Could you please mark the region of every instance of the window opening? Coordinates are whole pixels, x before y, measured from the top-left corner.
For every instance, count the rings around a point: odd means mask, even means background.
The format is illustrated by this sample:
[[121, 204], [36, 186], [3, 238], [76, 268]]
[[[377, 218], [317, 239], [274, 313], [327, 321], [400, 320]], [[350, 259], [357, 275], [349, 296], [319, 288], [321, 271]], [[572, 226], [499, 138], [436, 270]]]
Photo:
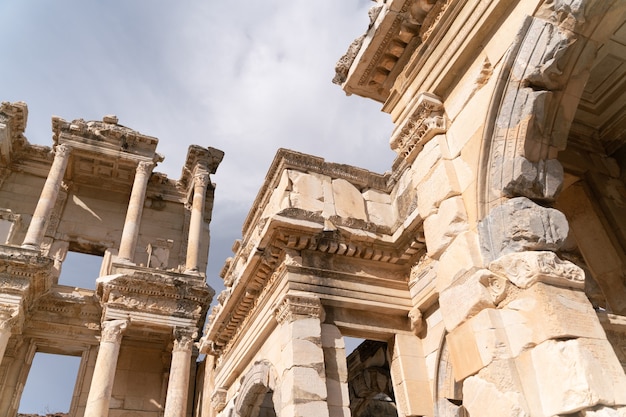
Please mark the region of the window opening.
[[58, 284], [87, 289], [95, 290], [95, 282], [99, 275], [103, 258], [99, 256], [75, 252], [68, 252], [62, 266], [61, 273], [59, 279]]
[[25, 414], [38, 414], [43, 415], [57, 413], [69, 413], [77, 377], [82, 357], [37, 352], [34, 357], [21, 398], [18, 413]]

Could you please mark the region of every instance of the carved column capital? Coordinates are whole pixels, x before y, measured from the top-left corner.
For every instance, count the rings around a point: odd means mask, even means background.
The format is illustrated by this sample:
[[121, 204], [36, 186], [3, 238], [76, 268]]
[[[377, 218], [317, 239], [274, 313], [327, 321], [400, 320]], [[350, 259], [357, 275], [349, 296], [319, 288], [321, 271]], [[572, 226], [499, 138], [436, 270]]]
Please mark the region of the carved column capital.
[[197, 169], [194, 175], [194, 187], [200, 187], [205, 188], [209, 185], [210, 179], [209, 172], [203, 169]]
[[60, 144], [55, 147], [55, 157], [62, 158], [67, 158], [70, 154], [72, 150], [72, 146], [66, 143], [62, 143], [64, 144]]
[[106, 343], [106, 342], [119, 344], [121, 341], [123, 333], [128, 326], [128, 320], [110, 320], [102, 323], [101, 339], [101, 343]]
[[15, 314], [9, 311], [4, 310], [0, 310], [0, 332], [3, 332], [10, 331], [15, 321]]
[[175, 328], [173, 332], [174, 340], [173, 352], [180, 351], [189, 351], [192, 349], [194, 341], [198, 335], [196, 330], [192, 329], [180, 328]]
[[210, 399], [211, 403], [211, 407], [218, 412], [220, 412], [225, 408], [226, 404], [227, 394], [227, 390], [224, 388], [217, 388], [212, 394]]
[[299, 319], [310, 318], [318, 318], [323, 321], [324, 312], [323, 307], [319, 298], [311, 295], [286, 294], [275, 310], [275, 317], [280, 324], [287, 322], [292, 322]]
[[155, 165], [153, 162], [143, 161], [142, 161], [138, 163], [138, 165], [136, 171], [138, 174], [149, 175], [152, 171]]

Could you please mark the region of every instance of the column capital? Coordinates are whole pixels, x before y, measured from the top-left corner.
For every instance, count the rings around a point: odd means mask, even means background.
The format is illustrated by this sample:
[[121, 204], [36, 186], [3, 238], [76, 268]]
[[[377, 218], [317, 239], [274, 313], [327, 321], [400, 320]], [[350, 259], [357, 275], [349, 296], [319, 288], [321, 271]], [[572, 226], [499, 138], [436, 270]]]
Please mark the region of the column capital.
[[155, 166], [155, 162], [144, 161], [140, 161], [138, 164], [136, 171], [138, 173], [144, 174], [145, 175], [150, 174]]
[[4, 331], [11, 330], [16, 318], [14, 314], [9, 311], [4, 310], [0, 310], [0, 331]]
[[128, 326], [128, 320], [110, 320], [102, 323], [101, 339], [101, 343], [107, 342], [120, 344], [123, 333]]
[[198, 187], [199, 186], [203, 188], [205, 188], [209, 185], [210, 179], [210, 177], [209, 172], [203, 169], [198, 169], [194, 174], [194, 187]]
[[292, 322], [299, 319], [310, 318], [318, 318], [323, 321], [324, 311], [323, 307], [319, 298], [315, 296], [306, 294], [286, 294], [280, 302], [278, 306], [275, 310], [275, 316], [278, 322], [282, 324], [285, 322]]
[[55, 150], [55, 157], [65, 158], [69, 156], [72, 150], [72, 146], [66, 143], [64, 143], [56, 146], [54, 152]]
[[173, 331], [174, 341], [173, 352], [178, 351], [189, 351], [192, 349], [194, 340], [195, 340], [198, 334], [195, 329], [179, 328], [175, 328]]

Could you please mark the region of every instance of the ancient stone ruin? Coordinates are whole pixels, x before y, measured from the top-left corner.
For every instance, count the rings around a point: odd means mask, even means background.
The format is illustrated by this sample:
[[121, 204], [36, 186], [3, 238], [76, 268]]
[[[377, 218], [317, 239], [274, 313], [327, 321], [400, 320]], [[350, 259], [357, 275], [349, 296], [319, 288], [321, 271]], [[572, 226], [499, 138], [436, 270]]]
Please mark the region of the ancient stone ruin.
[[[0, 414], [14, 417], [34, 353], [61, 353], [82, 358], [69, 416], [76, 417], [339, 417], [400, 416], [546, 417], [555, 416], [598, 417], [626, 416], [626, 2], [620, 0], [378, 0], [370, 12], [370, 26], [339, 61], [335, 81], [347, 92], [378, 101], [396, 124], [389, 143], [398, 156], [387, 174], [380, 174], [284, 149], [279, 150], [221, 273], [226, 288], [208, 312], [214, 294], [205, 281], [213, 187], [210, 179], [224, 155], [219, 150], [191, 146], [179, 180], [152, 171], [162, 157], [156, 151], [157, 140], [122, 126], [114, 115], [95, 121], [53, 119], [53, 147], [31, 146], [23, 135], [28, 113], [24, 103], [1, 104], [0, 124]], [[102, 256], [102, 267], [94, 290], [59, 285], [59, 276], [68, 251]], [[367, 340], [346, 356], [345, 336]]]

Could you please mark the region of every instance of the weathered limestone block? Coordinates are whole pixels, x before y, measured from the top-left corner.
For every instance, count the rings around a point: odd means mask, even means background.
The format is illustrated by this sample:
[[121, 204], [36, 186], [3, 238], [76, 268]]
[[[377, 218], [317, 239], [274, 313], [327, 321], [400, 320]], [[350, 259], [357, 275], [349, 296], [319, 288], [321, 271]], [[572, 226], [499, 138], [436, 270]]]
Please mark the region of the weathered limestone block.
[[426, 238], [428, 254], [431, 258], [438, 259], [441, 254], [456, 236], [460, 233], [468, 230], [467, 214], [465, 208], [463, 200], [459, 195], [445, 200], [441, 202], [439, 209], [436, 213], [429, 216], [424, 220], [424, 231]]
[[526, 417], [531, 415], [525, 410], [523, 398], [520, 393], [511, 391], [503, 392], [494, 384], [484, 380], [477, 376], [471, 376], [464, 381], [463, 386], [463, 405], [470, 415], [474, 415], [484, 417]]
[[487, 275], [492, 275], [488, 270], [479, 270], [466, 277], [459, 278], [453, 285], [441, 291], [439, 301], [445, 325], [447, 330], [451, 331], [464, 321], [472, 317], [485, 308], [495, 308], [491, 295], [488, 290], [481, 282]]
[[353, 218], [367, 221], [367, 216], [363, 196], [357, 188], [349, 182], [341, 178], [332, 180], [333, 195], [335, 203], [336, 212], [338, 216], [346, 218]]
[[433, 406], [429, 380], [420, 339], [411, 335], [403, 335], [399, 334], [395, 336], [392, 347], [393, 349], [390, 367], [391, 376], [395, 394], [396, 404], [399, 411], [399, 415], [410, 416], [424, 415], [429, 413]]
[[507, 342], [506, 334], [500, 323], [500, 311], [491, 308], [482, 310], [475, 316], [451, 331], [446, 337], [447, 344], [450, 352], [450, 359], [453, 365], [454, 377], [458, 381], [476, 373], [497, 359], [505, 359], [511, 356], [506, 344]]
[[487, 260], [494, 260], [505, 254], [530, 250], [555, 250], [559, 249], [567, 237], [569, 228], [566, 217], [557, 210], [540, 206], [525, 197], [518, 197], [509, 200], [494, 209], [480, 222], [478, 227], [483, 255]]
[[417, 191], [418, 197], [418, 210], [421, 216], [425, 218], [435, 212], [442, 201], [453, 196], [460, 195], [461, 191], [454, 165], [452, 161], [440, 160], [435, 166], [430, 175], [418, 185]]
[[348, 373], [344, 339], [339, 330], [336, 326], [329, 324], [322, 324], [322, 345], [324, 353], [324, 363], [326, 371], [326, 383], [328, 396], [327, 399], [330, 417], [338, 417], [349, 416], [349, 407], [350, 403], [348, 383]]
[[390, 228], [396, 224], [397, 220], [397, 216], [394, 207], [389, 203], [382, 203], [371, 201], [365, 200], [368, 218], [370, 222]]
[[511, 159], [505, 160], [502, 167], [503, 177], [509, 179], [509, 183], [503, 183], [502, 186], [503, 195], [509, 197], [524, 196], [530, 198], [552, 201], [556, 198], [562, 187], [564, 174], [563, 168], [560, 162], [555, 159], [541, 160], [537, 162], [532, 162], [521, 155]]
[[[516, 358], [525, 351], [548, 340], [578, 337], [594, 338], [598, 340], [605, 340], [604, 332], [591, 305], [582, 292], [539, 283], [519, 294], [502, 309], [484, 309], [449, 333], [447, 337], [448, 344], [454, 364], [455, 378], [460, 379], [473, 374], [497, 359]], [[443, 312], [444, 306], [442, 302], [441, 307]]]
[[324, 208], [324, 200], [323, 183], [321, 179], [311, 174], [290, 170], [288, 174], [291, 185], [291, 192], [289, 196], [291, 207], [299, 208], [305, 210], [318, 213], [322, 212]]
[[626, 384], [626, 376], [609, 343], [605, 340], [579, 338], [562, 341], [549, 340], [522, 354], [517, 361], [520, 374], [528, 397], [529, 403], [533, 409], [533, 415], [549, 416], [567, 414], [598, 405], [626, 405], [626, 392], [623, 388]]
[[581, 413], [583, 417], [622, 417], [626, 416], [626, 407], [622, 407], [612, 408], [601, 406], [599, 406], [592, 409], [586, 410]]
[[481, 253], [478, 235], [472, 231], [467, 231], [458, 235], [452, 242], [441, 256], [437, 264], [436, 279], [436, 285], [437, 289], [440, 293], [446, 288], [453, 283], [455, 279], [470, 270], [484, 267]]
[[441, 135], [426, 143], [409, 169], [409, 173], [415, 182], [419, 183], [423, 181], [434, 166], [443, 157], [440, 142], [437, 138], [445, 139], [445, 135]]
[[581, 268], [571, 262], [562, 260], [553, 252], [546, 251], [528, 252], [530, 251], [507, 254], [490, 263], [489, 268], [492, 272], [508, 279], [519, 288], [527, 288], [536, 283], [541, 282], [566, 287], [584, 289], [585, 285], [585, 273]]
[[278, 185], [273, 191], [269, 201], [263, 211], [263, 217], [269, 216], [282, 210], [290, 207], [290, 202], [289, 197], [291, 186], [287, 169], [283, 171]]

